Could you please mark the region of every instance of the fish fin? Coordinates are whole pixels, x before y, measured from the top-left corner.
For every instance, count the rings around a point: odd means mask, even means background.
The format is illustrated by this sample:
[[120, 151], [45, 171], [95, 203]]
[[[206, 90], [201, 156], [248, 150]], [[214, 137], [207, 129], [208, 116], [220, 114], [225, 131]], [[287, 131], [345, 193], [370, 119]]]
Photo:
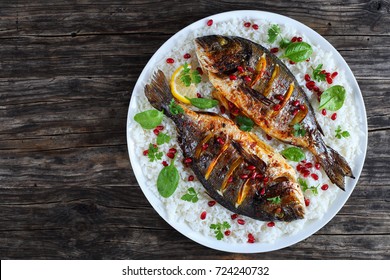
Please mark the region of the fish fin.
[[163, 110], [165, 111], [165, 114], [170, 115], [169, 105], [173, 97], [167, 80], [164, 74], [161, 70], [158, 70], [154, 75], [150, 84], [145, 85], [145, 95], [153, 107], [160, 111]]
[[340, 189], [345, 190], [345, 186], [344, 177], [346, 176], [350, 177], [354, 179], [355, 178], [352, 173], [352, 171], [349, 165], [345, 159], [337, 152], [330, 147], [325, 145], [326, 149], [323, 153], [316, 155], [316, 159], [321, 165], [331, 181], [339, 187]]
[[251, 96], [257, 100], [258, 101], [262, 103], [267, 106], [269, 106], [274, 103], [269, 99], [263, 95], [259, 92], [249, 87], [242, 85], [241, 86], [240, 84], [239, 89], [246, 94]]

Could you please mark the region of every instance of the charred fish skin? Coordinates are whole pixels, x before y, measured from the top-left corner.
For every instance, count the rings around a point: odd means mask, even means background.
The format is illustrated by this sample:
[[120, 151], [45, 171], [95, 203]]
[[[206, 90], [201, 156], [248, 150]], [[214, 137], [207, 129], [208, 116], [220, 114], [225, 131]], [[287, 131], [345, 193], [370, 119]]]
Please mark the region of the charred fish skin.
[[[210, 35], [195, 39], [197, 57], [203, 69], [208, 72], [209, 79], [217, 91], [212, 95], [221, 102], [230, 102], [240, 109], [243, 114], [250, 118], [269, 135], [286, 143], [308, 149], [316, 158], [332, 182], [343, 190], [345, 189], [344, 176], [354, 178], [352, 171], [346, 160], [337, 152], [325, 144], [322, 137], [323, 132], [315, 117], [314, 111], [305, 93], [292, 73], [280, 59], [262, 46], [244, 38], [230, 36]], [[293, 127], [297, 123], [301, 124], [307, 133], [303, 136], [294, 136]], [[237, 79], [229, 79], [233, 74]], [[237, 71], [240, 66], [241, 71]]]
[[[185, 113], [174, 115], [169, 112], [169, 104], [173, 98], [170, 91], [168, 83], [162, 71], [158, 71], [150, 83], [145, 86], [145, 95], [153, 107], [164, 112], [175, 123], [178, 134], [178, 141], [184, 157], [193, 159], [190, 167], [209, 195], [224, 207], [235, 213], [241, 214], [258, 220], [271, 221], [275, 220], [286, 221], [291, 221], [304, 218], [305, 209], [302, 191], [295, 180], [296, 176], [295, 172], [280, 155], [274, 152], [272, 148], [248, 133], [242, 131], [230, 120], [212, 113], [195, 112], [180, 103]], [[277, 204], [271, 200], [276, 197], [280, 198]]]

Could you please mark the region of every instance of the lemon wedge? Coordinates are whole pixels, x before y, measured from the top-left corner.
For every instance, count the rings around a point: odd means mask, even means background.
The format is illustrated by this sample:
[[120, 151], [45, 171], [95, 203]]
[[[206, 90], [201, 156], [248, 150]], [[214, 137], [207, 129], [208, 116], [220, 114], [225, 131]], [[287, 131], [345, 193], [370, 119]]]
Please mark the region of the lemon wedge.
[[[182, 66], [178, 67], [172, 75], [171, 78], [170, 82], [170, 86], [172, 94], [175, 98], [183, 103], [188, 104], [190, 104], [190, 101], [186, 98], [196, 98], [197, 96], [197, 89], [195, 85], [191, 83], [188, 87], [180, 80], [180, 75], [182, 71], [184, 68], [183, 64]], [[191, 68], [190, 64], [187, 68]]]

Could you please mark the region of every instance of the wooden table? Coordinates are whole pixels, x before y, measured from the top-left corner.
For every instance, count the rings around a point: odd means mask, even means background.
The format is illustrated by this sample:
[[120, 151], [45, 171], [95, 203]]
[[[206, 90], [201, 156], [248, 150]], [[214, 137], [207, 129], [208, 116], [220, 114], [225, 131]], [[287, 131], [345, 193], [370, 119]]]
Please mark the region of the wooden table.
[[[390, 3], [386, 1], [244, 1], [145, 1], [2, 1], [0, 8], [0, 258], [6, 259], [274, 259], [390, 259], [389, 177], [390, 155], [389, 143], [390, 87]], [[358, 80], [366, 105], [369, 128], [369, 145], [364, 169], [356, 188], [347, 203], [333, 220], [317, 233], [294, 246], [270, 253], [245, 255], [220, 252], [203, 247], [183, 236], [163, 221], [150, 205], [139, 188], [128, 159], [125, 130], [127, 111], [132, 89], [141, 71], [154, 52], [172, 35], [192, 22], [216, 13], [238, 9], [256, 9], [279, 13], [293, 18], [313, 28], [333, 44], [347, 61]]]

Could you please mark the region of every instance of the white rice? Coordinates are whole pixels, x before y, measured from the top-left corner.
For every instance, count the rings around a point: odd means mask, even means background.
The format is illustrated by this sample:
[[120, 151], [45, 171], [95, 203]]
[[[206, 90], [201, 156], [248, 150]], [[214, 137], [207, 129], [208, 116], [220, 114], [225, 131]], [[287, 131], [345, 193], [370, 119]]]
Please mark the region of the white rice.
[[[193, 174], [190, 169], [186, 168], [182, 165], [182, 156], [179, 151], [175, 165], [178, 169], [181, 177], [177, 191], [170, 197], [165, 199], [160, 196], [156, 187], [156, 179], [163, 166], [161, 162], [165, 160], [171, 162], [166, 153], [170, 147], [174, 147], [181, 151], [176, 140], [176, 127], [170, 119], [164, 117], [163, 124], [165, 128], [163, 132], [173, 137], [170, 143], [161, 145], [158, 149], [165, 152], [161, 161], [150, 162], [147, 156], [143, 156], [143, 151], [148, 149], [149, 143], [155, 143], [155, 136], [152, 130], [144, 130], [134, 121], [130, 128], [136, 148], [136, 152], [149, 188], [163, 204], [169, 220], [175, 223], [185, 223], [194, 231], [209, 237], [215, 238], [210, 225], [225, 221], [229, 222], [231, 226], [231, 236], [225, 236], [220, 242], [233, 243], [231, 242], [243, 243], [247, 242], [249, 232], [255, 237], [256, 242], [272, 243], [282, 236], [295, 234], [307, 223], [321, 218], [330, 207], [340, 191], [338, 187], [332, 184], [322, 169], [313, 171], [319, 176], [319, 180], [315, 180], [310, 177], [304, 178], [310, 186], [318, 186], [318, 195], [315, 195], [309, 190], [304, 193], [305, 197], [311, 199], [306, 211], [305, 219], [291, 222], [276, 222], [274, 227], [267, 227], [267, 221], [259, 221], [243, 216], [239, 218], [245, 219], [245, 225], [239, 225], [236, 220], [230, 219], [233, 213], [218, 204], [212, 207], [207, 204], [211, 199], [205, 192], [205, 188], [196, 180], [189, 183], [188, 176]], [[344, 77], [344, 70], [339, 68], [332, 57], [331, 53], [324, 52], [316, 43], [311, 41], [298, 31], [284, 25], [280, 25], [282, 32], [282, 37], [289, 38], [300, 36], [313, 47], [314, 52], [309, 62], [303, 62], [292, 65], [284, 61], [305, 91], [315, 111], [317, 119], [323, 130], [325, 135], [324, 139], [327, 144], [344, 156], [353, 169], [355, 160], [359, 153], [359, 140], [361, 132], [353, 96], [350, 86]], [[195, 31], [182, 40], [182, 44], [166, 53], [166, 57], [156, 65], [154, 69], [161, 69], [167, 77], [171, 76], [174, 70], [185, 62], [198, 66], [194, 45], [194, 38], [210, 34], [231, 35], [247, 38], [268, 48], [276, 47], [277, 43], [270, 45], [267, 41], [267, 30], [273, 24], [262, 20], [257, 20], [241, 18], [223, 22], [216, 22], [210, 27], [206, 26]], [[327, 116], [323, 116], [318, 108], [318, 102], [315, 94], [305, 88], [304, 74], [308, 73], [312, 77], [312, 67], [316, 67], [320, 63], [324, 64], [323, 68], [330, 72], [336, 71], [339, 73], [332, 83], [344, 86], [347, 93], [346, 101], [341, 109], [337, 111], [337, 118], [334, 122], [330, 117], [333, 112], [328, 111]], [[279, 152], [289, 146], [275, 140], [267, 140], [264, 133], [256, 127], [253, 131], [265, 142], [269, 144]], [[203, 75], [203, 81], [198, 86], [198, 91], [205, 97], [210, 97], [212, 86], [207, 80], [206, 75]], [[195, 203], [185, 201], [181, 199], [189, 187], [193, 187], [198, 193], [199, 201]], [[138, 113], [153, 108], [142, 93], [137, 100]], [[346, 139], [335, 139], [335, 131], [338, 125], [349, 132], [351, 136]], [[260, 28], [256, 30], [242, 26], [245, 21], [258, 24]], [[324, 91], [330, 86], [325, 82], [315, 82]], [[306, 157], [309, 162], [315, 162], [311, 154], [306, 151]], [[172, 64], [167, 64], [165, 58], [172, 57], [176, 61]], [[201, 221], [200, 216], [203, 211], [207, 212], [207, 218]], [[329, 189], [325, 191], [321, 190], [322, 184], [329, 184]], [[186, 60], [182, 57], [186, 53], [191, 54], [191, 58]], [[296, 170], [297, 163], [289, 162]]]

